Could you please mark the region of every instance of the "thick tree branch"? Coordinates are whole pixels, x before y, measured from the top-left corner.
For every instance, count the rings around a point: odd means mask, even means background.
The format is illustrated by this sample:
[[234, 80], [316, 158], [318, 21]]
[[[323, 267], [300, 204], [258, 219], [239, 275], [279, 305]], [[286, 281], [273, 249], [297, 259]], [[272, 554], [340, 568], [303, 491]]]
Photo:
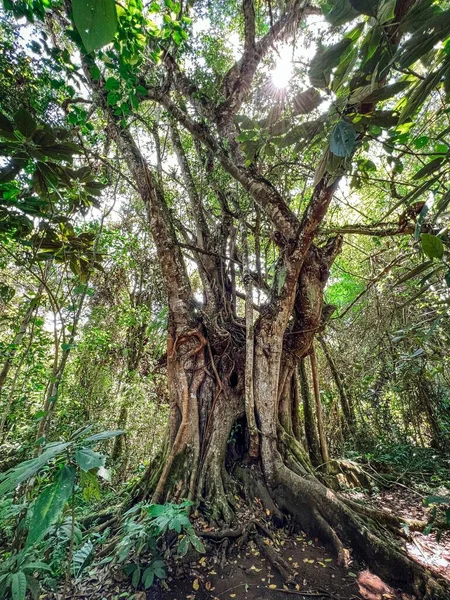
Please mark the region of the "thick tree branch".
[[195, 121], [184, 111], [177, 106], [166, 92], [152, 88], [148, 88], [148, 98], [156, 101], [163, 105], [172, 117], [201, 142], [213, 152], [222, 166], [233, 178], [239, 182], [255, 201], [266, 213], [277, 230], [287, 240], [297, 238], [299, 222], [296, 216], [289, 208], [281, 195], [271, 183], [261, 176], [254, 174], [250, 169], [237, 165], [222, 146], [216, 140], [204, 125]]
[[275, 42], [294, 34], [303, 16], [309, 12], [304, 1], [296, 0], [290, 3], [290, 9], [272, 26], [267, 34], [256, 43], [254, 39], [255, 33], [254, 9], [252, 0], [244, 0], [243, 7], [245, 22], [245, 40], [244, 53], [241, 59], [232, 66], [224, 78], [221, 91], [226, 99], [218, 108], [217, 114], [222, 117], [233, 118], [237, 113], [250, 88], [255, 72], [261, 61]]

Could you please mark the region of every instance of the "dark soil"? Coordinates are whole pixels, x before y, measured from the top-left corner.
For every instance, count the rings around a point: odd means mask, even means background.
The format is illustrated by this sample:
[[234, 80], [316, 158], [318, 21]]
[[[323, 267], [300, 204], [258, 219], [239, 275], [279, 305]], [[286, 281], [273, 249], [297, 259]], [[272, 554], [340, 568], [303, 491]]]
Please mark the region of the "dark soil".
[[[284, 579], [250, 536], [249, 541], [239, 546], [239, 538], [217, 542], [209, 542], [210, 551], [193, 562], [180, 564], [172, 563], [168, 570], [168, 577], [161, 585], [145, 592], [132, 589], [126, 576], [119, 568], [93, 569], [92, 573], [72, 589], [70, 597], [89, 600], [193, 600], [360, 600], [419, 600], [386, 585], [365, 566], [350, 560], [347, 568], [338, 566], [335, 560], [319, 541], [286, 529], [270, 527], [270, 521], [260, 508], [256, 511], [242, 508], [236, 519], [236, 523], [244, 523], [258, 517], [267, 529], [267, 535], [262, 536], [262, 543], [268, 546], [289, 565], [292, 576]], [[405, 547], [412, 558], [436, 573], [450, 579], [450, 532], [443, 532], [440, 536], [435, 530], [427, 535], [412, 531]], [[429, 520], [430, 509], [425, 507], [421, 495], [406, 486], [397, 486], [370, 497], [354, 492], [349, 495], [375, 506], [411, 519]], [[196, 525], [200, 530], [211, 531], [201, 517], [197, 516]]]
[[305, 600], [313, 598], [318, 600], [331, 598], [337, 600], [349, 600], [364, 599], [368, 600], [409, 599], [409, 596], [395, 592], [367, 570], [361, 570], [354, 564], [347, 568], [339, 567], [334, 559], [316, 540], [312, 540], [303, 535], [291, 535], [283, 531], [278, 533], [276, 543], [265, 537], [265, 543], [272, 545], [292, 567], [295, 577], [292, 581], [284, 581], [254, 543], [250, 542], [244, 550], [228, 559], [222, 570], [219, 565], [220, 559], [217, 554], [202, 557], [199, 561], [175, 570], [166, 581], [167, 587], [161, 596], [163, 600], [284, 600], [293, 599]]

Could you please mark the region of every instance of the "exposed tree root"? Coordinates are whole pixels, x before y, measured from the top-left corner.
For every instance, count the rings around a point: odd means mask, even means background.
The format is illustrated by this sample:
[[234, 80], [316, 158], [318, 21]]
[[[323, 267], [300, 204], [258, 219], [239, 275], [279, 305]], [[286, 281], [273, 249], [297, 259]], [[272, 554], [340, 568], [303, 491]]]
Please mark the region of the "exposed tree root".
[[284, 520], [284, 516], [275, 504], [272, 498], [260, 472], [256, 470], [237, 467], [235, 471], [235, 478], [242, 484], [247, 502], [251, 502], [256, 499], [259, 499], [264, 509], [269, 511], [272, 519], [278, 527], [282, 526]]
[[257, 534], [254, 537], [256, 543], [261, 552], [264, 554], [267, 559], [278, 571], [286, 583], [290, 582], [294, 578], [294, 574], [290, 566], [274, 548], [266, 543], [264, 539], [261, 535]]
[[372, 491], [374, 487], [373, 479], [355, 462], [348, 460], [340, 459], [338, 460], [334, 459], [328, 462], [328, 474], [333, 478], [335, 478], [338, 488], [361, 488], [370, 491]]
[[428, 522], [420, 520], [403, 518], [383, 510], [373, 508], [346, 497], [338, 493], [338, 497], [347, 505], [359, 514], [367, 517], [379, 524], [388, 527], [399, 536], [402, 530], [402, 525], [407, 525], [411, 531], [422, 531], [426, 526]]
[[410, 559], [404, 550], [382, 531], [374, 521], [370, 521], [366, 515], [359, 514], [345, 503], [332, 491], [315, 480], [307, 480], [298, 476], [283, 465], [277, 464], [277, 483], [273, 490], [283, 509], [292, 514], [301, 527], [309, 533], [321, 537], [338, 557], [345, 556], [344, 542], [350, 546], [370, 567], [373, 571], [388, 581], [405, 590], [416, 594], [422, 600], [447, 600], [450, 596], [450, 585], [446, 582], [437, 579], [427, 570]]

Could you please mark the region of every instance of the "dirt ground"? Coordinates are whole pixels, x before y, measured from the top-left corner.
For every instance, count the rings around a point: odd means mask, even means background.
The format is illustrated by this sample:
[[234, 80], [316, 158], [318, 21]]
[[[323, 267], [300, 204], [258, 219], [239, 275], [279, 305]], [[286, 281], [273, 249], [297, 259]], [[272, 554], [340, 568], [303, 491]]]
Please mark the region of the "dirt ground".
[[[386, 585], [363, 565], [350, 560], [348, 568], [340, 567], [328, 551], [315, 539], [284, 529], [267, 528], [267, 535], [261, 535], [260, 542], [268, 547], [270, 551], [284, 560], [293, 575], [289, 578], [283, 578], [266, 555], [265, 548], [257, 545], [252, 539], [240, 547], [236, 539], [232, 545], [227, 540], [215, 543], [210, 542], [211, 551], [192, 562], [169, 566], [167, 579], [159, 586], [146, 591], [134, 591], [122, 572], [109, 569], [95, 569], [89, 582], [84, 580], [80, 588], [72, 590], [72, 598], [91, 600], [196, 600], [358, 600], [414, 600], [411, 596]], [[412, 531], [406, 547], [411, 557], [439, 575], [450, 579], [450, 536], [448, 531], [437, 539], [435, 531], [427, 535]], [[373, 496], [359, 498], [372, 505], [413, 519], [428, 520], [430, 509], [425, 507], [421, 495], [405, 487], [398, 486]], [[256, 514], [241, 514], [237, 522], [246, 522]], [[196, 524], [202, 529], [201, 519]], [[353, 492], [351, 497], [359, 496]]]

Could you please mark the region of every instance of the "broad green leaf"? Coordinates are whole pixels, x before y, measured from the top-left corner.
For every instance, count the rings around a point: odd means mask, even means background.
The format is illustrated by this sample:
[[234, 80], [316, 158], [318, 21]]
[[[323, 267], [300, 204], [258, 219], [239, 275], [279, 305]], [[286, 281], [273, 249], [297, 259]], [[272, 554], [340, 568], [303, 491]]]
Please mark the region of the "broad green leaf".
[[424, 502], [427, 507], [431, 504], [441, 504], [450, 505], [450, 497], [446, 497], [437, 495], [433, 496], [428, 496], [425, 500]]
[[[252, 119], [245, 115], [237, 115], [236, 119], [242, 129], [247, 130], [251, 129], [255, 129], [257, 125], [255, 121], [252, 120]], [[145, 89], [144, 94], [144, 96], [147, 92]]]
[[38, 497], [34, 505], [32, 517], [30, 522], [29, 531], [26, 543], [28, 547], [32, 545], [42, 538], [48, 529], [58, 518], [73, 491], [76, 473], [74, 468], [67, 464], [61, 471], [56, 481], [44, 489]]
[[92, 450], [91, 448], [82, 448], [78, 449], [75, 453], [75, 460], [79, 466], [83, 471], [88, 471], [92, 469], [97, 468], [104, 466], [105, 461], [105, 457], [101, 454]]
[[201, 539], [194, 533], [193, 533], [189, 535], [189, 538], [191, 542], [191, 543], [197, 552], [201, 553], [205, 553], [206, 551], [205, 547]]
[[[406, 81], [402, 80], [386, 86], [380, 88], [373, 91], [368, 90], [368, 94], [358, 98], [358, 102], [364, 101], [364, 103], [371, 104], [375, 104], [380, 101], [386, 100], [396, 95], [406, 89], [410, 84], [411, 86], [411, 81]], [[352, 100], [356, 95], [358, 90], [357, 88], [350, 98], [350, 103], [357, 103]]]
[[378, 7], [377, 16], [378, 21], [383, 24], [395, 18], [395, 12], [396, 0], [381, 0]]
[[359, 13], [374, 17], [377, 15], [379, 0], [350, 0], [351, 6]]
[[37, 458], [22, 462], [16, 467], [8, 471], [0, 476], [0, 495], [12, 490], [24, 481], [30, 478], [52, 459], [63, 452], [67, 447], [71, 445], [71, 442], [57, 442], [47, 445], [41, 455]]
[[428, 163], [417, 172], [412, 178], [413, 180], [417, 180], [422, 178], [431, 173], [439, 169], [444, 161], [444, 157], [437, 157]]
[[356, 131], [353, 125], [341, 119], [335, 126], [332, 133], [330, 143], [330, 149], [333, 154], [340, 157], [350, 157], [354, 150], [356, 141]]
[[119, 101], [121, 97], [120, 94], [114, 91], [110, 91], [107, 96], [107, 104], [111, 106], [116, 105]]
[[181, 557], [185, 556], [189, 548], [189, 538], [185, 535], [181, 540], [178, 545], [177, 551], [178, 553]]
[[431, 73], [417, 84], [407, 98], [407, 101], [401, 111], [399, 118], [399, 124], [404, 123], [410, 119], [422, 105], [428, 97], [435, 89], [437, 85], [446, 72], [450, 71], [450, 61], [447, 61], [441, 68], [436, 71]]
[[140, 567], [137, 567], [134, 571], [132, 577], [132, 584], [136, 589], [138, 585], [141, 577], [141, 571]]
[[73, 19], [87, 52], [91, 52], [104, 46], [112, 41], [117, 30], [117, 14], [114, 0], [72, 0]]
[[11, 586], [12, 600], [25, 600], [26, 596], [26, 592], [27, 586], [26, 577], [24, 573], [20, 571], [11, 575]]
[[149, 516], [154, 517], [160, 516], [161, 515], [168, 511], [166, 505], [153, 504], [148, 507], [147, 511]]
[[332, 69], [339, 65], [341, 59], [344, 54], [352, 44], [352, 40], [348, 38], [344, 38], [344, 39], [328, 48], [319, 48], [316, 54], [311, 61], [308, 74], [312, 86], [320, 88], [326, 88], [329, 86]]
[[406, 68], [427, 54], [436, 44], [450, 35], [450, 9], [435, 15], [427, 21], [421, 23], [419, 27], [415, 32], [405, 43], [394, 58], [395, 61], [399, 63], [402, 68]]
[[150, 588], [153, 584], [155, 573], [152, 567], [150, 566], [145, 569], [145, 570], [142, 577], [144, 585], [145, 590], [146, 589]]
[[316, 108], [321, 104], [322, 100], [320, 93], [314, 88], [310, 88], [296, 95], [293, 99], [293, 111], [294, 115], [303, 114], [308, 114]]
[[105, 431], [95, 434], [92, 435], [84, 439], [84, 443], [88, 442], [92, 442], [101, 441], [122, 435], [126, 432], [123, 430], [113, 430], [109, 431]]
[[47, 564], [43, 562], [37, 561], [33, 561], [35, 562], [28, 562], [22, 565], [22, 568], [25, 572], [30, 571], [32, 572], [37, 571], [46, 571], [51, 572], [51, 567]]
[[442, 240], [436, 236], [430, 234], [424, 233], [421, 237], [422, 247], [424, 254], [430, 258], [436, 258], [441, 259], [443, 258], [444, 248]]
[[329, 0], [322, 9], [327, 19], [332, 25], [337, 26], [341, 25], [353, 19], [358, 16], [358, 12], [354, 9], [349, 0]]
[[120, 82], [116, 79], [114, 77], [110, 77], [106, 80], [105, 85], [105, 89], [109, 91], [115, 91], [119, 89], [120, 87]]
[[152, 562], [152, 567], [156, 576], [160, 579], [164, 579], [166, 577], [165, 564], [163, 560], [156, 560]]
[[31, 138], [37, 128], [37, 124], [33, 117], [25, 108], [21, 107], [14, 115], [14, 121], [17, 129], [27, 138]]
[[33, 576], [27, 573], [26, 576], [27, 587], [30, 592], [33, 599], [34, 600], [39, 600], [41, 588], [38, 580], [33, 577]]

